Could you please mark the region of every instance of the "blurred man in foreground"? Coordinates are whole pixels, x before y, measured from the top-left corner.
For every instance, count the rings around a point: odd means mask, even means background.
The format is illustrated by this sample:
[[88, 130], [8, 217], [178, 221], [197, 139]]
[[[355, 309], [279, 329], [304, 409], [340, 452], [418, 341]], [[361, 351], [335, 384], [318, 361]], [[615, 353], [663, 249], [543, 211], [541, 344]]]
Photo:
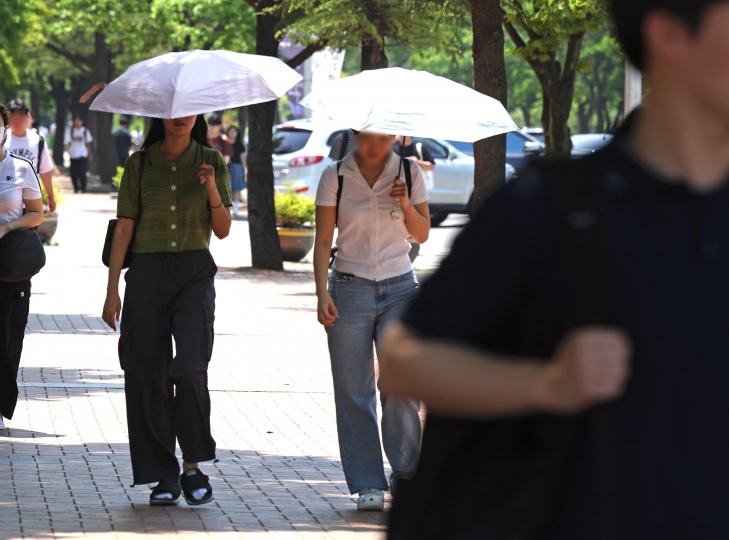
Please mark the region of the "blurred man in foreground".
[[627, 56], [647, 74], [651, 94], [645, 106], [628, 119], [610, 147], [580, 161], [539, 162], [489, 200], [458, 239], [449, 258], [428, 282], [401, 324], [390, 329], [381, 366], [382, 392], [421, 399], [429, 408], [418, 474], [397, 487], [390, 526], [390, 538], [582, 539], [729, 538], [729, 429], [729, 75], [729, 0], [613, 0], [617, 31]]

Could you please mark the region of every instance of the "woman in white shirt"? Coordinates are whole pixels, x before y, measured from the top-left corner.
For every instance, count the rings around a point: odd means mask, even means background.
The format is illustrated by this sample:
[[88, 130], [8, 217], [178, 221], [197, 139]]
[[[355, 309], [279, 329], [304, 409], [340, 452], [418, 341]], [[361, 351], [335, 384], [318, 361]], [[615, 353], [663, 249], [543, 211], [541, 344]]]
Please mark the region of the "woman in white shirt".
[[[359, 494], [358, 510], [383, 510], [385, 492], [390, 487], [385, 475], [378, 428], [373, 343], [376, 348], [383, 329], [389, 321], [401, 315], [408, 302], [417, 294], [418, 286], [409, 257], [410, 245], [406, 239], [411, 236], [421, 244], [428, 239], [430, 228], [427, 192], [420, 169], [414, 162], [404, 163], [410, 169], [411, 189], [398, 177], [407, 177], [400, 170], [400, 158], [392, 153], [393, 136], [355, 131], [355, 148], [343, 161], [331, 164], [323, 173], [317, 192], [316, 237], [314, 257], [319, 322], [326, 327], [332, 368], [340, 449], [343, 467], [350, 492]], [[390, 399], [381, 394], [383, 447], [393, 470], [391, 481], [412, 476], [417, 463], [420, 441], [419, 403], [411, 400]], [[338, 229], [337, 253], [330, 277], [328, 270], [335, 225]]]
[[[9, 119], [8, 109], [0, 103], [0, 115], [2, 124], [0, 126], [0, 244], [6, 235], [16, 230], [37, 227], [43, 220], [43, 209], [39, 182], [31, 162], [24, 158], [13, 155], [2, 148], [6, 138]], [[5, 429], [3, 418], [12, 418], [17, 401], [18, 389], [16, 381], [23, 344], [24, 333], [29, 311], [30, 279], [17, 282], [0, 282], [0, 429]], [[22, 213], [25, 206], [26, 214]]]

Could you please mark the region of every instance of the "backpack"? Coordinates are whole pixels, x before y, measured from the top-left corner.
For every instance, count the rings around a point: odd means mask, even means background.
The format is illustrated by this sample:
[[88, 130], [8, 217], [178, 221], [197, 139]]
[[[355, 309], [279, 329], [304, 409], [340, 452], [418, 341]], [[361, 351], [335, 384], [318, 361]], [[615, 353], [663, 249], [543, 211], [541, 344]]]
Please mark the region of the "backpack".
[[[335, 227], [338, 227], [339, 210], [344, 182], [344, 177], [340, 174], [340, 170], [343, 160], [338, 160], [337, 164], [338, 186], [336, 196], [336, 208]], [[412, 181], [411, 162], [407, 159], [403, 159], [402, 161], [408, 193], [409, 198], [412, 193]], [[332, 268], [336, 255], [338, 251], [338, 247], [334, 246], [331, 251], [330, 258], [329, 268]]]
[[[594, 426], [605, 421], [603, 405], [577, 416], [533, 415], [515, 418], [475, 421], [428, 416], [423, 438], [421, 456], [416, 475], [412, 479], [398, 481], [389, 523], [388, 540], [435, 539], [541, 540], [551, 538], [557, 526], [563, 499], [578, 450], [589, 425], [598, 433]], [[568, 328], [612, 323], [616, 299], [606, 225], [605, 189], [589, 158], [572, 161], [543, 161], [531, 165], [522, 175], [525, 181], [531, 174], [535, 182], [542, 182], [556, 208], [555, 217], [559, 222], [561, 239], [566, 248], [569, 291]], [[610, 492], [609, 464], [611, 441], [600, 441], [604, 471], [596, 471], [596, 481], [605, 492]], [[603, 522], [610, 523], [610, 508], [601, 508]], [[602, 538], [614, 539], [609, 530], [603, 530]]]
[[38, 155], [38, 159], [36, 171], [39, 176], [42, 172], [40, 171], [41, 167], [43, 153], [45, 149], [45, 138], [39, 133]]

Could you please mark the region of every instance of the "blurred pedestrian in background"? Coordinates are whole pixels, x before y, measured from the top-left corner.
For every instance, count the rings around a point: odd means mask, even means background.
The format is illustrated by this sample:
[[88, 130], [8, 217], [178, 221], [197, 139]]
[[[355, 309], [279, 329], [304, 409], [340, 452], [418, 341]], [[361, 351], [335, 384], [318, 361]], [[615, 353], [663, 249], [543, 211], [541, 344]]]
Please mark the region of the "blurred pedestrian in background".
[[241, 132], [237, 126], [231, 125], [227, 131], [227, 141], [231, 144], [232, 154], [229, 165], [231, 182], [231, 188], [233, 199], [233, 215], [238, 216], [240, 202], [242, 198], [242, 192], [246, 189], [245, 172], [245, 153], [246, 151]]
[[[32, 162], [28, 159], [11, 153], [4, 149], [10, 121], [9, 110], [0, 103], [0, 246], [7, 235], [20, 229], [30, 229], [39, 225], [43, 220], [43, 207], [39, 181]], [[31, 291], [30, 279], [12, 282], [0, 281], [0, 431], [7, 428], [2, 418], [12, 419], [18, 398], [17, 377], [28, 316]], [[4, 250], [2, 256], [8, 256]]]
[[[118, 218], [111, 251], [107, 295], [103, 310], [103, 320], [115, 330], [123, 306], [118, 292], [121, 269], [130, 248], [134, 258], [125, 276], [126, 288], [119, 346], [120, 364], [125, 373], [125, 388], [131, 459], [135, 484], [157, 483], [150, 497], [151, 505], [176, 505], [181, 491], [189, 505], [207, 504], [213, 500], [213, 492], [207, 476], [200, 471], [198, 462], [214, 460], [216, 447], [210, 428], [210, 401], [207, 372], [213, 349], [215, 306], [214, 279], [217, 269], [209, 250], [211, 234], [223, 239], [229, 234], [231, 197], [227, 167], [220, 153], [209, 147], [207, 126], [203, 114], [175, 119], [153, 119], [145, 138], [142, 151], [135, 153], [127, 160], [118, 198]], [[177, 440], [182, 451], [183, 463], [182, 477], [175, 451]]]
[[91, 142], [93, 142], [93, 138], [90, 132], [84, 125], [84, 121], [80, 116], [76, 116], [73, 121], [73, 125], [67, 134], [66, 144], [70, 159], [70, 174], [75, 193], [81, 192], [86, 194], [87, 186], [87, 179], [88, 165], [93, 159]]
[[433, 172], [435, 168], [435, 161], [430, 151], [424, 143], [420, 142], [415, 143], [411, 137], [396, 136], [393, 151], [398, 155], [404, 155], [404, 157], [413, 159], [418, 165], [423, 173], [424, 179], [426, 186], [430, 191], [434, 186], [434, 179]]
[[[377, 415], [377, 397], [373, 345], [381, 352], [381, 335], [386, 323], [401, 315], [410, 300], [417, 294], [418, 285], [409, 256], [409, 235], [422, 244], [428, 239], [430, 227], [427, 193], [419, 167], [407, 159], [404, 163], [392, 153], [393, 136], [364, 132], [354, 134], [355, 148], [342, 162], [331, 163], [322, 174], [316, 197], [316, 237], [314, 260], [319, 322], [326, 327], [333, 376], [338, 434], [343, 468], [350, 493], [359, 495], [357, 505], [363, 511], [382, 511], [384, 506], [384, 492], [390, 489], [384, 471]], [[390, 483], [414, 475], [420, 444], [419, 402], [408, 399], [389, 399], [384, 392], [381, 396], [382, 410], [382, 444], [394, 472]], [[335, 226], [338, 230], [336, 257], [329, 277], [328, 272]]]
[[134, 145], [131, 132], [129, 130], [129, 120], [123, 116], [119, 121], [119, 127], [115, 130], [113, 134], [115, 149], [118, 159], [118, 165], [124, 167], [126, 161], [129, 156], [130, 152], [134, 151]]
[[224, 157], [226, 164], [229, 164], [233, 155], [233, 151], [231, 143], [222, 133], [222, 118], [218, 115], [214, 114], [208, 118], [208, 122], [210, 139], [210, 143], [212, 147], [220, 152]]
[[29, 129], [31, 123], [30, 110], [22, 99], [14, 99], [6, 105], [10, 115], [9, 131], [6, 135], [6, 139], [3, 148], [18, 156], [31, 161], [42, 182], [48, 197], [48, 208], [50, 212], [55, 212], [56, 204], [52, 184], [54, 164], [48, 150], [45, 138], [36, 132]]
[[729, 0], [614, 0], [615, 29], [628, 59], [645, 71], [650, 92], [645, 105], [628, 118], [611, 145], [583, 159], [536, 162], [514, 181], [486, 201], [403, 319], [385, 338], [381, 377], [383, 392], [423, 400], [429, 409], [417, 475], [397, 488], [390, 523], [389, 538], [589, 539], [722, 538], [729, 537], [729, 470], [726, 466], [729, 426], [729, 96]]

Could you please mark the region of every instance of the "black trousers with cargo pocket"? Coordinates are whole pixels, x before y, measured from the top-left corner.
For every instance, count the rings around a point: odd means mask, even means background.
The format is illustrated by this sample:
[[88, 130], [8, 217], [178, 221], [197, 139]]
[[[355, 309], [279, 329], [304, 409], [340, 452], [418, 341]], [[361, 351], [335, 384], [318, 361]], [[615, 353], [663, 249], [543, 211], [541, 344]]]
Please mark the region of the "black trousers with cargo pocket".
[[120, 362], [125, 374], [125, 388], [131, 460], [135, 485], [166, 481], [178, 481], [180, 469], [175, 450], [177, 439], [185, 462], [198, 462], [214, 460], [216, 446], [211, 434], [210, 423], [211, 402], [207, 386], [207, 371], [213, 348], [215, 296], [214, 279], [217, 269], [209, 250], [137, 254], [125, 277], [126, 287], [119, 345]]
[[17, 383], [17, 378], [23, 345], [25, 330], [28, 318], [31, 289], [30, 279], [19, 282], [0, 282], [0, 415], [8, 419], [12, 419], [19, 393]]

